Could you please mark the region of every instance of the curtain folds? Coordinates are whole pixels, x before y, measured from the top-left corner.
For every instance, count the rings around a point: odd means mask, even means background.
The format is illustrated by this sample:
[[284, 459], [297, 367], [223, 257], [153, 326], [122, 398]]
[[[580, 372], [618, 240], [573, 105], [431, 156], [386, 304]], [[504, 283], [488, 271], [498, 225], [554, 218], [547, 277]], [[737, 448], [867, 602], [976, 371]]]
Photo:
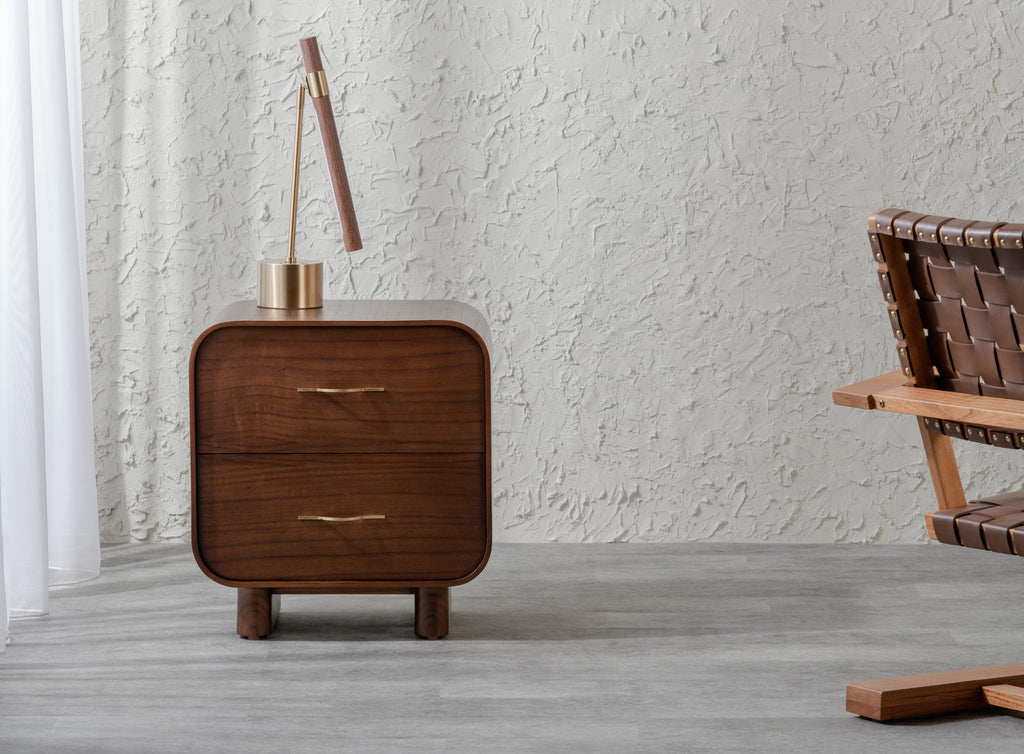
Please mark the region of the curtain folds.
[[85, 276], [84, 205], [78, 0], [3, 0], [0, 4], [0, 176], [0, 498], [0, 651], [8, 638], [8, 617], [46, 613], [49, 586], [94, 578], [100, 570]]

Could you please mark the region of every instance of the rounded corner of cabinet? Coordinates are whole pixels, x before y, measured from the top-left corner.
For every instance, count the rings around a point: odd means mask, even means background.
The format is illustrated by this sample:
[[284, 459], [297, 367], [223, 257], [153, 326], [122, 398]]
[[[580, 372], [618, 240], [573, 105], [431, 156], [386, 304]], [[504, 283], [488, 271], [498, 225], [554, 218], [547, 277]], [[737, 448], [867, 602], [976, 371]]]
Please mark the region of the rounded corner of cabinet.
[[195, 534], [193, 534], [191, 547], [194, 560], [200, 569], [205, 575], [216, 583], [225, 584], [225, 580], [218, 574], [210, 568], [203, 557], [199, 540]]
[[444, 323], [445, 325], [461, 332], [475, 342], [480, 351], [486, 365], [488, 376], [490, 371], [490, 353], [487, 336], [474, 328], [471, 325], [458, 321], [451, 320]]
[[458, 586], [470, 582], [479, 576], [488, 564], [492, 550], [492, 538], [489, 526], [488, 529], [484, 548], [480, 558], [469, 571], [465, 575], [453, 580], [450, 586]]
[[200, 348], [213, 333], [226, 327], [230, 327], [235, 324], [232, 322], [218, 322], [208, 327], [197, 336], [193, 344], [190, 356], [190, 364], [194, 365], [197, 356]]

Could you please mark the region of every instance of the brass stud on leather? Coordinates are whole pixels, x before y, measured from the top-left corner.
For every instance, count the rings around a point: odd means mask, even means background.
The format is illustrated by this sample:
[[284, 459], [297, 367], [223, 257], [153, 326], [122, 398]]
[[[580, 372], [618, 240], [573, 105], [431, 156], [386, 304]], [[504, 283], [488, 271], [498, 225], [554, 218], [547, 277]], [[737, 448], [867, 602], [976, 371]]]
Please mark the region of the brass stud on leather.
[[943, 239], [943, 243], [949, 243], [949, 238], [948, 236], [944, 236]]

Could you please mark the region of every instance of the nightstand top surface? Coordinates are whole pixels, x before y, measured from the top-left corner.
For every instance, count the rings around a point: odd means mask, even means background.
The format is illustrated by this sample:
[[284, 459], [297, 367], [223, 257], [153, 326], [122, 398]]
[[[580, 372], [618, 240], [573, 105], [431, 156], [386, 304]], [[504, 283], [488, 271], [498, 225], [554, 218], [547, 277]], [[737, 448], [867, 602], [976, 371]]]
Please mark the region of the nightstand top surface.
[[256, 325], [273, 324], [289, 325], [346, 323], [351, 324], [440, 324], [451, 323], [463, 326], [477, 334], [486, 348], [490, 350], [490, 331], [485, 317], [471, 305], [456, 301], [444, 300], [330, 300], [324, 302], [324, 307], [316, 309], [272, 309], [258, 307], [254, 301], [241, 301], [230, 304], [216, 314], [207, 327], [223, 326], [233, 322]]

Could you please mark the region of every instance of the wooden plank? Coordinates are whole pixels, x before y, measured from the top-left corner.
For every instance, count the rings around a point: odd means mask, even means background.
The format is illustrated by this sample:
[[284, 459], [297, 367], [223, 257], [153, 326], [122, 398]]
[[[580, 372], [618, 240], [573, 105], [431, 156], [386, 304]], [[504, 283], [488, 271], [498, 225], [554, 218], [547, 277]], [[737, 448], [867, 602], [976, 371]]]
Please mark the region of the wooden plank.
[[1019, 686], [1004, 684], [998, 684], [999, 685], [986, 686], [982, 689], [984, 698], [989, 705], [1012, 710], [1020, 712], [1024, 712], [1024, 689]]
[[982, 691], [983, 687], [1004, 684], [1018, 685], [1024, 683], [1024, 663], [870, 681], [847, 685], [847, 711], [871, 719], [882, 721], [984, 709], [989, 706]]
[[949, 420], [963, 423], [997, 427], [1024, 432], [1024, 401], [967, 394], [905, 385], [905, 380], [899, 370], [841, 388], [833, 392], [833, 400], [838, 405]]
[[832, 394], [833, 400], [836, 405], [870, 410], [876, 408], [874, 394], [895, 387], [901, 386], [906, 383], [906, 379], [900, 371], [896, 370], [834, 390]]
[[[935, 388], [935, 381], [931, 356], [927, 345], [925, 332], [917, 302], [917, 297], [909, 269], [906, 250], [900, 238], [879, 233], [878, 240], [885, 257], [885, 264], [879, 264], [879, 270], [888, 273], [895, 300], [895, 305], [902, 328], [896, 335], [898, 345], [906, 347], [913, 375], [904, 375], [904, 380], [909, 378], [915, 385], [926, 388]], [[893, 225], [903, 224], [909, 238], [913, 238], [914, 230], [905, 226], [908, 220], [915, 224], [926, 216], [915, 213], [903, 213]]]
[[998, 427], [1020, 431], [1024, 431], [1024, 402], [1013, 399], [997, 398], [906, 386], [897, 386], [878, 391], [873, 396], [879, 410], [955, 421], [964, 423]]
[[[964, 507], [967, 503], [951, 440], [948, 436], [937, 434], [926, 430], [923, 419], [919, 417], [918, 423], [936, 499], [940, 509]], [[930, 537], [935, 538], [930, 519], [925, 517]]]

